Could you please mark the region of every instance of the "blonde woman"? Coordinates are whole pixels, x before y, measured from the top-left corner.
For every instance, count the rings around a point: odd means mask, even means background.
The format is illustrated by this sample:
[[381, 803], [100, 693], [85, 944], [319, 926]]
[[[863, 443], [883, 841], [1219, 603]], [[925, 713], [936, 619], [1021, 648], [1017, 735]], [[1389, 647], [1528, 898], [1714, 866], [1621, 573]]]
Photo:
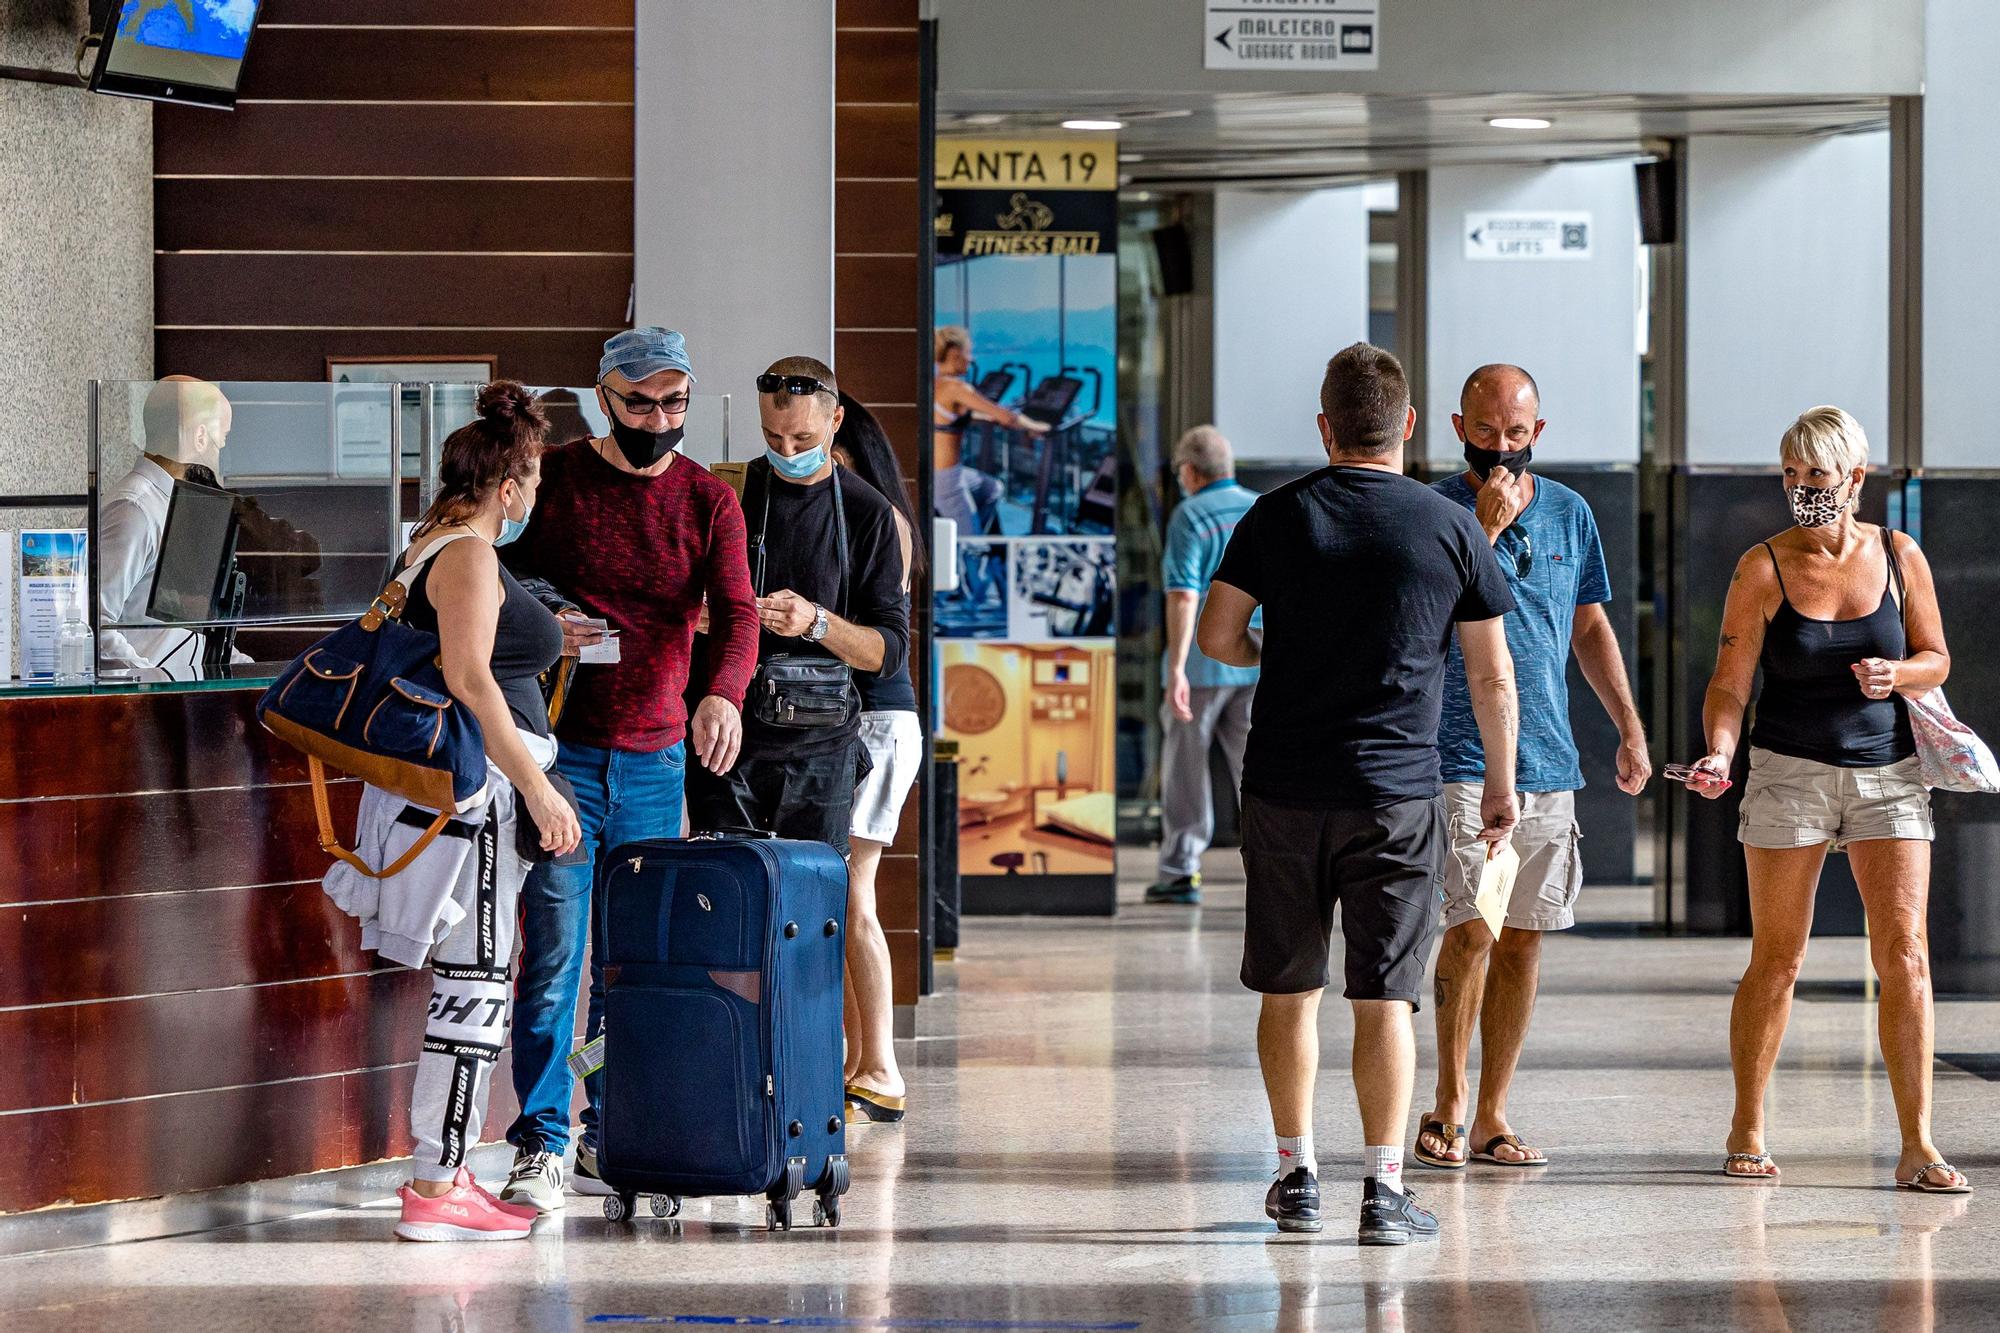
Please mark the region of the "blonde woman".
[[937, 515], [956, 521], [962, 537], [991, 531], [1004, 490], [999, 480], [962, 464], [964, 433], [975, 416], [1033, 436], [1047, 433], [1048, 425], [991, 401], [964, 380], [973, 356], [970, 332], [960, 326], [942, 326], [934, 334], [933, 449], [935, 503]]
[[1932, 825], [1928, 792], [1920, 780], [1904, 696], [1942, 685], [1950, 668], [1931, 571], [1915, 541], [1854, 516], [1868, 470], [1868, 444], [1859, 423], [1836, 406], [1804, 412], [1784, 435], [1780, 450], [1784, 490], [1795, 524], [1741, 558], [1728, 594], [1716, 666], [1703, 709], [1709, 754], [1698, 762], [1691, 789], [1712, 800], [1727, 787], [1756, 671], [1763, 669], [1739, 828], [1748, 867], [1753, 936], [1750, 962], [1736, 993], [1730, 1025], [1737, 1102], [1723, 1170], [1731, 1177], [1774, 1181], [1780, 1173], [1765, 1141], [1764, 1098], [1788, 1020], [1795, 981], [1807, 948], [1815, 892], [1828, 848], [1848, 854], [1864, 902], [1873, 963], [1880, 979], [1879, 1036], [1903, 1139], [1894, 1179], [1897, 1187], [1928, 1193], [1967, 1193], [1972, 1187], [1936, 1148], [1931, 1127], [1933, 1016], [1926, 919]]

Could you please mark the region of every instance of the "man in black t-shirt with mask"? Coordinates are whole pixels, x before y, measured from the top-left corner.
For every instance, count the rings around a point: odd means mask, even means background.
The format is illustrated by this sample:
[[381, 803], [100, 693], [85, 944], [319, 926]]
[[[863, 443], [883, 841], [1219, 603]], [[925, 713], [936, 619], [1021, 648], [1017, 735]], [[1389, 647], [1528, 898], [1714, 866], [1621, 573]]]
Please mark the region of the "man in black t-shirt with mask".
[[[1512, 781], [1518, 709], [1502, 618], [1515, 604], [1489, 544], [1471, 514], [1403, 473], [1403, 446], [1416, 424], [1402, 367], [1382, 349], [1356, 343], [1331, 359], [1321, 389], [1320, 435], [1330, 466], [1261, 497], [1241, 519], [1211, 586], [1197, 636], [1203, 653], [1228, 664], [1263, 668], [1243, 768], [1242, 842], [1247, 884], [1244, 985], [1264, 995], [1257, 1043], [1278, 1142], [1278, 1177], [1266, 1195], [1266, 1211], [1284, 1231], [1320, 1231], [1320, 1201], [1312, 1139], [1312, 1098], [1319, 1053], [1317, 1011], [1326, 985], [1334, 906], [1341, 906], [1346, 986], [1355, 1021], [1353, 1073], [1365, 1142], [1360, 1243], [1395, 1244], [1436, 1237], [1438, 1221], [1403, 1191], [1400, 1161], [1416, 1063], [1411, 1017], [1420, 1002], [1425, 945], [1435, 920], [1444, 829], [1437, 739], [1446, 649], [1456, 625], [1485, 753], [1508, 758], [1488, 765], [1481, 808], [1484, 840], [1504, 843], [1519, 815]], [[1264, 616], [1261, 644], [1249, 626], [1260, 605]]]
[[816, 358], [790, 357], [777, 362], [756, 381], [765, 454], [748, 467], [742, 497], [752, 579], [761, 626], [757, 671], [744, 706], [742, 755], [728, 772], [712, 774], [690, 766], [686, 787], [691, 826], [697, 833], [746, 826], [789, 838], [827, 842], [846, 855], [855, 787], [866, 762], [859, 743], [859, 697], [848, 675], [856, 670], [892, 676], [908, 658], [909, 636], [900, 541], [891, 506], [879, 493], [836, 467], [830, 444], [843, 419], [834, 372]]

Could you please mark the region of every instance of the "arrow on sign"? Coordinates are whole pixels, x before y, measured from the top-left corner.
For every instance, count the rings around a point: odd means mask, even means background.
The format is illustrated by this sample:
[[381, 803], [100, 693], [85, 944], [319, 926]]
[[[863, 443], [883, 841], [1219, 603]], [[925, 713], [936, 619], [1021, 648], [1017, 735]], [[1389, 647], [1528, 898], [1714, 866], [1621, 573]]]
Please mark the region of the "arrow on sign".
[[1483, 228], [1473, 230], [1469, 239], [1475, 244], [1479, 244], [1483, 233]]
[[1228, 38], [1233, 28], [1226, 28], [1217, 34], [1214, 40], [1226, 51], [1233, 53]]

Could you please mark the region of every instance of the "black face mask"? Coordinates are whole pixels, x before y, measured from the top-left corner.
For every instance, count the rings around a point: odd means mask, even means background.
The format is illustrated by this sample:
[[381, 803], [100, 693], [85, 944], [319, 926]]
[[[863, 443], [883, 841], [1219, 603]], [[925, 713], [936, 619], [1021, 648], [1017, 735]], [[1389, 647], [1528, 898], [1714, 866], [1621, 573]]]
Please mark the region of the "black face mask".
[[1532, 446], [1517, 451], [1505, 452], [1481, 448], [1468, 441], [1464, 441], [1464, 457], [1473, 471], [1484, 481], [1495, 467], [1504, 467], [1518, 478], [1527, 470], [1531, 460]]
[[654, 432], [626, 424], [613, 412], [611, 416], [612, 437], [629, 464], [635, 469], [643, 470], [656, 464], [680, 446], [685, 433], [683, 425], [661, 432]]

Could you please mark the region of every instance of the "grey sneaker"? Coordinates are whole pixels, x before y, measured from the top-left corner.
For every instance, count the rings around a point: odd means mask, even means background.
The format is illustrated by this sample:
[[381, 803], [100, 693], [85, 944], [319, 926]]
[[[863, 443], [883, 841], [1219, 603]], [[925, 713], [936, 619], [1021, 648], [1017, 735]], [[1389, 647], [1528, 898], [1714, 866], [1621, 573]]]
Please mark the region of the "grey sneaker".
[[579, 1143], [575, 1156], [570, 1185], [571, 1190], [579, 1195], [608, 1196], [615, 1193], [599, 1176], [595, 1151]]
[[501, 1201], [532, 1206], [541, 1214], [549, 1214], [565, 1208], [563, 1160], [560, 1154], [542, 1150], [523, 1149], [518, 1151], [507, 1181], [500, 1193]]

